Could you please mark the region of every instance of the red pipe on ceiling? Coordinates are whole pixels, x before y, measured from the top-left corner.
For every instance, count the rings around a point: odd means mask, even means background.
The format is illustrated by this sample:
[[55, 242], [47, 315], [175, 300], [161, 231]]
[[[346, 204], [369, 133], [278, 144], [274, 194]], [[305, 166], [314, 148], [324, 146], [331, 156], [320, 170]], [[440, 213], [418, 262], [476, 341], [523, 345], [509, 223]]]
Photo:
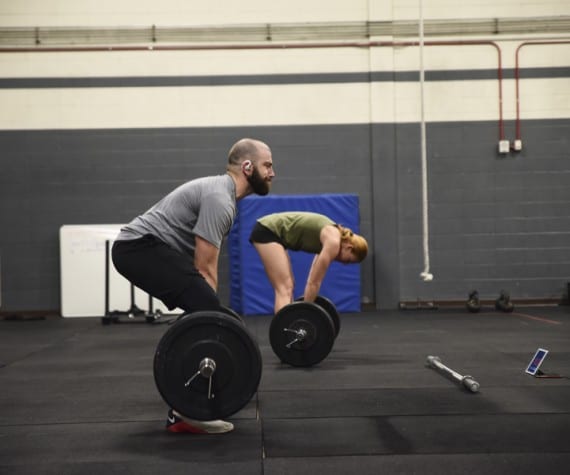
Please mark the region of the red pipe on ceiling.
[[[112, 52], [145, 51], [189, 51], [212, 50], [251, 50], [274, 49], [303, 49], [351, 47], [355, 48], [388, 47], [420, 46], [418, 41], [391, 42], [385, 41], [368, 41], [366, 42], [335, 42], [313, 43], [279, 43], [246, 45], [242, 44], [196, 45], [178, 45], [138, 46], [88, 46], [66, 47], [46, 47], [0, 48], [0, 53], [76, 52]], [[486, 45], [494, 47], [497, 52], [497, 70], [499, 105], [499, 141], [504, 139], [503, 109], [502, 72], [502, 54], [499, 45], [492, 41], [459, 40], [455, 41], [425, 41], [424, 46], [467, 46]]]

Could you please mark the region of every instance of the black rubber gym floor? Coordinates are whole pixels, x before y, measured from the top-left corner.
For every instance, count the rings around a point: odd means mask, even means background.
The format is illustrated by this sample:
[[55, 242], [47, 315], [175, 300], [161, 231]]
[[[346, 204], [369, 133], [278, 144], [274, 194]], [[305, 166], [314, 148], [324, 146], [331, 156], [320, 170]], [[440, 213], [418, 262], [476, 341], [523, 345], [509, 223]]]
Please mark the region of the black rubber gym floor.
[[[265, 364], [257, 397], [231, 419], [236, 426], [232, 434], [216, 435], [169, 434], [164, 430], [167, 408], [156, 390], [151, 367], [155, 348], [167, 326], [143, 321], [102, 326], [99, 318], [51, 319], [32, 321], [0, 320], [0, 473], [5, 474], [265, 474], [501, 474], [566, 474], [570, 469], [570, 308], [566, 307], [518, 308], [511, 314], [486, 311], [473, 315], [462, 309], [368, 312], [342, 315], [342, 327], [331, 354], [318, 366], [302, 369], [282, 365], [273, 354], [268, 339], [269, 317], [247, 317], [247, 325], [258, 338]], [[438, 355], [443, 363], [462, 374], [472, 375], [480, 384], [480, 392], [472, 393], [425, 365], [427, 355]], [[550, 350], [541, 370], [563, 378], [536, 378], [523, 373], [538, 346]]]

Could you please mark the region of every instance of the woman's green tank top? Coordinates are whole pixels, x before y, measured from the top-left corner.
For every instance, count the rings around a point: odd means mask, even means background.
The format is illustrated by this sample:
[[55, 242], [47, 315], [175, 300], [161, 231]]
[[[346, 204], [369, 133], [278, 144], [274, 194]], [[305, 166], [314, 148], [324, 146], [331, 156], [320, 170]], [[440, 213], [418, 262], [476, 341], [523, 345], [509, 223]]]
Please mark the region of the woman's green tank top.
[[299, 250], [316, 254], [320, 253], [322, 246], [320, 239], [321, 230], [328, 225], [334, 225], [335, 223], [327, 217], [318, 213], [306, 212], [283, 212], [267, 215], [257, 220], [258, 222], [272, 231], [281, 239], [286, 248], [293, 250]]

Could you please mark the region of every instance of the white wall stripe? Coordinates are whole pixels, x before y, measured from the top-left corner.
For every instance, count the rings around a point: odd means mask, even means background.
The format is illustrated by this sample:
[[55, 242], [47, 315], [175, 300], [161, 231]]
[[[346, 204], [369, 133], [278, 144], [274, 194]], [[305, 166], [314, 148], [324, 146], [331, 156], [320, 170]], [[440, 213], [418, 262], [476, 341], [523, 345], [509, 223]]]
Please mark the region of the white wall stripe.
[[[0, 129], [51, 129], [161, 127], [197, 127], [259, 125], [343, 124], [356, 123], [406, 123], [419, 121], [419, 91], [416, 82], [400, 83], [303, 84], [295, 85], [252, 86], [118, 88], [0, 90]], [[496, 80], [427, 82], [425, 86], [426, 118], [427, 122], [498, 120], [498, 84]], [[521, 80], [521, 119], [539, 119], [570, 118], [570, 94], [567, 78]], [[505, 81], [504, 120], [515, 119], [514, 81]]]

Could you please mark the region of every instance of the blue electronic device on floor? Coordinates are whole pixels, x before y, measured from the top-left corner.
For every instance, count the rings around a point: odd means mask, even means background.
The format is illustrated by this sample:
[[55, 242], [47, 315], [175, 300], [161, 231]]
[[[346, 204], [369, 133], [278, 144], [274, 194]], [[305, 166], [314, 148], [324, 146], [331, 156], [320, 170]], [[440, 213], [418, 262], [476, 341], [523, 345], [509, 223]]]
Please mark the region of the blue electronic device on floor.
[[542, 348], [538, 348], [530, 362], [527, 367], [525, 371], [527, 373], [534, 376], [542, 373], [538, 370], [546, 357], [548, 353], [548, 350]]

